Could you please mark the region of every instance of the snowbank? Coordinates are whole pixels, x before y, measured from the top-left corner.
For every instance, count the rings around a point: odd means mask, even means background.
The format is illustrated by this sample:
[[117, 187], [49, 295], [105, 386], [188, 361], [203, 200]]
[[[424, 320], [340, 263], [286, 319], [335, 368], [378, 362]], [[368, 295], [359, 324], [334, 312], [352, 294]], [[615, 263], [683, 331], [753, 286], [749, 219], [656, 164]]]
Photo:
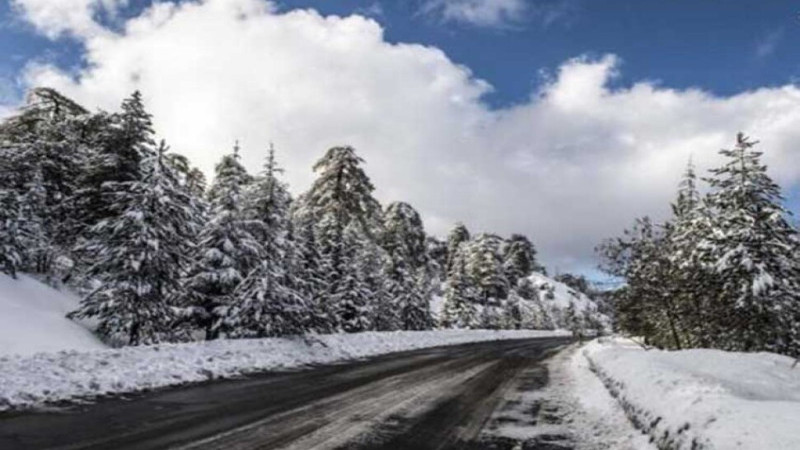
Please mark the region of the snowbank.
[[29, 356], [15, 355], [0, 357], [0, 410], [39, 406], [49, 402], [117, 393], [126, 393], [173, 385], [230, 377], [262, 371], [296, 368], [310, 364], [331, 363], [400, 351], [481, 341], [569, 335], [562, 331], [522, 331], [445, 330], [437, 331], [344, 334], [315, 336], [311, 339], [278, 339], [227, 340], [182, 344], [171, 344], [92, 351], [64, 351], [56, 353], [40, 353]]
[[14, 279], [4, 274], [0, 274], [0, 355], [20, 354], [27, 355], [44, 351], [73, 350], [90, 350], [106, 348], [88, 329], [66, 318], [65, 314], [77, 308], [79, 300], [76, 296], [55, 289], [25, 274], [18, 274], [18, 278]]
[[634, 343], [618, 339], [602, 339], [587, 345], [583, 353], [608, 389], [618, 400], [634, 422], [653, 437], [661, 449], [800, 449], [800, 367], [792, 368], [794, 362], [791, 358], [769, 353], [742, 353], [707, 350], [666, 351], [652, 350], [646, 351]]

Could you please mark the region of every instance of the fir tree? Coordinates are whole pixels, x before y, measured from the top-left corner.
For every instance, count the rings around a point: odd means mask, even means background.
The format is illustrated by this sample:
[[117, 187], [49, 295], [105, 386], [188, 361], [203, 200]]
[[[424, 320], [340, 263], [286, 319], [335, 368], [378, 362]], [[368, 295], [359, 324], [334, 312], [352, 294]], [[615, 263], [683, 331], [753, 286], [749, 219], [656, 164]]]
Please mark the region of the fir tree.
[[727, 349], [751, 351], [762, 350], [781, 352], [796, 356], [800, 351], [798, 328], [800, 293], [800, 268], [794, 252], [797, 247], [797, 232], [787, 221], [788, 212], [782, 205], [780, 190], [767, 174], [765, 165], [760, 162], [761, 152], [754, 150], [755, 143], [740, 133], [733, 149], [719, 151], [727, 160], [726, 165], [711, 171], [713, 176], [707, 179], [712, 189], [708, 202], [714, 214], [709, 232], [698, 246], [698, 260], [711, 262], [711, 268], [720, 282], [720, 298], [723, 303], [717, 306], [715, 314], [725, 324], [722, 334], [726, 340], [721, 346]]
[[[381, 223], [381, 206], [372, 196], [374, 187], [360, 166], [363, 160], [356, 155], [353, 147], [333, 147], [313, 166], [318, 175], [309, 191], [301, 197], [296, 215], [298, 223], [314, 222], [314, 237], [321, 261], [317, 265], [321, 271], [320, 275], [328, 294], [318, 295], [316, 317], [326, 317], [330, 320], [329, 329], [361, 327], [351, 315], [362, 311], [367, 305], [361, 305], [362, 294], [354, 264], [352, 247], [364, 248], [379, 235]], [[357, 292], [346, 292], [350, 287]], [[335, 304], [341, 301], [347, 304]]]
[[430, 315], [430, 274], [427, 267], [426, 236], [420, 215], [409, 204], [397, 202], [389, 205], [384, 213], [383, 232], [380, 242], [388, 255], [386, 269], [389, 286], [389, 296], [396, 305], [400, 328], [408, 330], [419, 330], [428, 328], [431, 322]]
[[93, 138], [92, 146], [97, 149], [88, 156], [87, 169], [80, 177], [81, 187], [78, 198], [81, 214], [81, 219], [88, 227], [114, 215], [114, 208], [105, 201], [105, 183], [119, 183], [140, 181], [143, 177], [142, 162], [155, 154], [155, 135], [152, 124], [152, 116], [145, 110], [141, 93], [136, 90], [131, 96], [123, 101], [120, 114], [100, 114], [93, 120], [92, 127], [97, 130]]
[[472, 328], [478, 326], [478, 321], [476, 307], [479, 297], [467, 273], [465, 249], [461, 246], [452, 260], [451, 272], [446, 284], [445, 297], [441, 321], [443, 326], [447, 328]]
[[506, 277], [508, 281], [512, 286], [516, 284], [519, 279], [526, 277], [539, 268], [536, 258], [536, 251], [533, 245], [526, 236], [518, 234], [513, 234], [505, 243], [503, 247], [503, 266]]
[[506, 298], [509, 287], [508, 280], [506, 279], [500, 254], [500, 246], [502, 241], [498, 236], [489, 234], [480, 234], [473, 239], [467, 247], [467, 272], [477, 288], [483, 305], [499, 304], [499, 300]]
[[447, 238], [447, 255], [446, 272], [449, 274], [452, 269], [459, 250], [460, 246], [470, 240], [470, 234], [465, 225], [459, 222], [450, 233]]
[[80, 309], [71, 316], [97, 319], [99, 333], [110, 340], [130, 345], [136, 345], [175, 339], [171, 326], [174, 316], [171, 303], [183, 294], [180, 278], [187, 265], [187, 255], [193, 250], [192, 238], [197, 231], [194, 225], [196, 206], [190, 196], [180, 187], [176, 176], [164, 161], [166, 146], [162, 143], [157, 152], [143, 160], [142, 180], [104, 184], [105, 198], [115, 214], [93, 226], [90, 231], [90, 239], [81, 245], [81, 250], [91, 258], [92, 264], [89, 273], [101, 286], [83, 298]]
[[21, 216], [19, 201], [17, 194], [12, 190], [4, 189], [0, 189], [0, 270], [13, 278], [16, 278], [16, 274], [23, 261], [23, 256], [25, 249], [23, 244], [24, 232], [24, 223]]
[[285, 186], [278, 180], [277, 174], [281, 172], [275, 161], [274, 149], [271, 145], [263, 173], [253, 181], [245, 196], [246, 214], [250, 222], [259, 225], [252, 232], [263, 247], [261, 259], [256, 268], [233, 294], [231, 306], [227, 309], [226, 324], [237, 335], [262, 337], [302, 333], [308, 323], [308, 304], [297, 288], [298, 283], [290, 272], [291, 264], [292, 242], [288, 239], [290, 198]]
[[246, 217], [243, 206], [243, 190], [251, 178], [239, 161], [238, 143], [231, 154], [225, 155], [215, 168], [215, 180], [210, 192], [210, 217], [200, 232], [194, 263], [189, 272], [186, 283], [189, 290], [189, 295], [185, 302], [194, 309], [194, 320], [205, 331], [206, 339], [218, 338], [225, 314], [229, 314], [226, 309], [233, 301], [233, 293], [242, 281], [249, 276], [251, 271], [258, 267], [264, 255], [263, 244], [255, 237], [253, 233], [263, 233], [264, 224], [259, 220]]

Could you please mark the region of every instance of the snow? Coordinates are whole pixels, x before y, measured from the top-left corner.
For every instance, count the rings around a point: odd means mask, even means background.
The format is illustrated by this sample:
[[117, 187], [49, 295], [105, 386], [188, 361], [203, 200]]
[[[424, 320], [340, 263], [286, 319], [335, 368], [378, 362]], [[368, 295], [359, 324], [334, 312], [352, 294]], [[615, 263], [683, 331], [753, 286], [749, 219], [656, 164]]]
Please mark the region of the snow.
[[0, 274], [0, 355], [10, 355], [14, 354], [29, 355], [38, 352], [45, 352], [63, 350], [91, 350], [102, 349], [106, 346], [94, 336], [89, 329], [66, 318], [65, 314], [77, 308], [79, 299], [72, 294], [55, 289], [25, 274], [18, 274], [16, 280], [5, 274]]
[[220, 378], [229, 378], [262, 371], [294, 369], [313, 364], [327, 364], [408, 350], [481, 341], [567, 335], [566, 331], [536, 331], [440, 330], [436, 331], [370, 332], [351, 334], [322, 335], [310, 337], [226, 340], [180, 344], [169, 344], [88, 351], [65, 351], [0, 357], [0, 410], [35, 407], [58, 401], [88, 398], [115, 393], [127, 393], [174, 385]]
[[794, 359], [770, 353], [742, 353], [703, 349], [676, 351], [645, 350], [631, 341], [618, 338], [593, 341], [581, 352], [629, 416], [663, 448], [686, 449], [787, 449], [800, 448], [800, 433], [796, 425], [800, 422], [800, 367], [793, 368]]
[[[541, 304], [553, 319], [560, 323], [569, 305], [574, 303], [576, 313], [588, 313], [610, 330], [610, 320], [606, 315], [599, 312], [596, 303], [586, 295], [573, 289], [566, 285], [538, 272], [533, 272], [528, 278], [534, 287], [538, 290]], [[433, 295], [430, 306], [432, 317], [439, 320], [444, 309], [445, 299], [443, 295]], [[534, 315], [540, 313], [532, 301], [522, 299], [527, 310], [533, 311]], [[476, 305], [476, 315], [480, 316], [483, 308], [481, 305]], [[442, 283], [440, 291], [444, 292], [446, 284]], [[547, 293], [552, 292], [552, 297]]]
[[[552, 305], [561, 310], [567, 309], [570, 305], [570, 303], [574, 303], [576, 312], [582, 312], [586, 311], [596, 313], [597, 307], [594, 301], [584, 294], [573, 289], [563, 283], [559, 282], [540, 273], [534, 272], [528, 278], [532, 283], [536, 287], [540, 290], [540, 295], [543, 299], [543, 303]], [[553, 294], [552, 298], [547, 297], [547, 290], [552, 290]]]
[[537, 371], [541, 371], [542, 367], [533, 367], [516, 376], [517, 382], [504, 396], [505, 404], [493, 413], [484, 434], [510, 439], [521, 444], [517, 448], [568, 448], [578, 450], [657, 450], [647, 435], [636, 429], [626, 416], [622, 408], [609, 393], [595, 374], [590, 370], [588, 362], [579, 350], [578, 345], [573, 345], [557, 353], [545, 362], [548, 384], [542, 387], [535, 383]]

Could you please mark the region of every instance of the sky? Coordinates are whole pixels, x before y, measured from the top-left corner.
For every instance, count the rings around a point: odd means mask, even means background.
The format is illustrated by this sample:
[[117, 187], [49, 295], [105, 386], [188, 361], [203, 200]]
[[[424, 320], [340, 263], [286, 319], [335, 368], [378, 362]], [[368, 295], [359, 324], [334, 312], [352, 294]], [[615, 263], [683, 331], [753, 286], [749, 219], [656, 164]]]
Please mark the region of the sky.
[[311, 165], [331, 145], [351, 144], [360, 152], [381, 202], [407, 201], [420, 210], [429, 232], [443, 237], [458, 220], [474, 232], [523, 233], [531, 237], [549, 269], [597, 275], [593, 247], [604, 238], [617, 235], [638, 216], [666, 217], [681, 174], [690, 156], [702, 172], [719, 164], [718, 149], [730, 146], [739, 130], [758, 139], [771, 175], [783, 186], [789, 209], [800, 213], [800, 60], [796, 53], [800, 29], [800, 5], [776, 0], [698, 1], [606, 0], [283, 0], [200, 0], [196, 1], [102, 0], [0, 0], [0, 116], [14, 110], [31, 86], [52, 86], [92, 109], [116, 110], [123, 97], [140, 88], [159, 135], [210, 175], [217, 160], [239, 139], [245, 164], [253, 172], [258, 171], [270, 141], [274, 142], [294, 194], [302, 193], [313, 180]]

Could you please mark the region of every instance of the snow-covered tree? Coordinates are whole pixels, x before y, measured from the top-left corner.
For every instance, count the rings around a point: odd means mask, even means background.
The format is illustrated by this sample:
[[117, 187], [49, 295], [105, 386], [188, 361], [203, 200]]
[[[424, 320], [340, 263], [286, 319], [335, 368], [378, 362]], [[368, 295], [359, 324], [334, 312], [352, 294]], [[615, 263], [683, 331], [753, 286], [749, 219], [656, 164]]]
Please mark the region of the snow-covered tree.
[[767, 167], [760, 162], [761, 153], [753, 148], [757, 144], [740, 133], [734, 148], [719, 151], [728, 160], [722, 167], [712, 170], [712, 176], [707, 179], [712, 191], [708, 199], [713, 215], [709, 232], [697, 246], [697, 258], [701, 261], [708, 261], [720, 284], [720, 302], [714, 313], [723, 324], [720, 335], [724, 340], [719, 346], [728, 349], [751, 351], [756, 350], [774, 351], [797, 355], [800, 351], [800, 327], [798, 323], [800, 307], [800, 268], [794, 252], [798, 244], [797, 232], [787, 220], [789, 213], [782, 205], [783, 201], [779, 188], [767, 174]]
[[542, 270], [536, 261], [536, 251], [534, 246], [526, 236], [518, 234], [513, 234], [504, 244], [502, 248], [503, 258], [503, 266], [506, 278], [511, 285], [515, 285], [519, 279], [529, 276], [534, 270]]
[[460, 247], [451, 261], [452, 265], [445, 289], [445, 297], [441, 320], [441, 325], [446, 328], [471, 328], [478, 326], [477, 307], [479, 300], [479, 295], [467, 273], [466, 266], [466, 252], [464, 247]]
[[174, 316], [171, 306], [175, 299], [184, 295], [180, 279], [187, 265], [187, 257], [193, 249], [193, 238], [197, 231], [194, 225], [196, 207], [192, 198], [180, 187], [176, 176], [164, 160], [166, 146], [162, 142], [156, 153], [148, 155], [142, 162], [142, 176], [140, 180], [104, 183], [105, 198], [114, 214], [91, 227], [88, 241], [81, 243], [80, 248], [92, 262], [89, 272], [99, 286], [82, 300], [80, 307], [72, 316], [97, 319], [98, 332], [112, 341], [129, 345], [136, 345], [175, 339], [171, 326]]
[[[313, 167], [319, 175], [309, 190], [298, 201], [298, 207], [295, 214], [297, 224], [313, 223], [315, 240], [320, 259], [319, 269], [325, 271], [320, 274], [328, 294], [321, 293], [317, 298], [318, 317], [328, 316], [331, 329], [354, 328], [356, 321], [351, 315], [362, 312], [360, 288], [357, 282], [358, 276], [355, 272], [352, 247], [365, 248], [380, 234], [381, 220], [381, 206], [372, 195], [374, 187], [361, 167], [362, 160], [351, 146], [331, 148]], [[348, 286], [357, 291], [347, 293]], [[341, 301], [347, 304], [335, 304]]]
[[427, 266], [426, 236], [420, 215], [409, 204], [401, 202], [396, 202], [387, 206], [384, 216], [381, 244], [388, 256], [385, 270], [388, 276], [389, 297], [396, 306], [400, 328], [408, 330], [419, 330], [428, 328], [431, 324], [430, 312], [431, 274]]
[[201, 230], [193, 263], [186, 281], [189, 292], [184, 304], [193, 308], [194, 321], [205, 331], [206, 339], [218, 338], [226, 309], [233, 301], [232, 295], [242, 281], [249, 276], [251, 271], [260, 265], [265, 252], [263, 245], [256, 236], [263, 236], [264, 223], [259, 220], [246, 217], [244, 209], [243, 191], [251, 179], [240, 162], [237, 143], [232, 153], [225, 155], [215, 168], [215, 179], [210, 191], [210, 217]]
[[461, 223], [457, 223], [453, 230], [448, 234], [447, 241], [447, 254], [446, 273], [450, 273], [454, 265], [460, 246], [466, 243], [470, 240], [470, 234], [465, 225]]
[[496, 235], [483, 233], [477, 236], [467, 245], [467, 273], [473, 281], [479, 293], [482, 304], [486, 305], [493, 304], [499, 304], [499, 300], [506, 298], [510, 286], [504, 272], [503, 263], [500, 253], [500, 247], [502, 243], [502, 239]]
[[711, 228], [711, 211], [701, 197], [697, 185], [697, 177], [694, 166], [690, 160], [680, 182], [677, 197], [672, 206], [673, 217], [666, 243], [671, 272], [670, 277], [671, 290], [683, 328], [685, 345], [692, 347], [709, 347], [717, 334], [714, 330], [717, 324], [709, 318], [710, 309], [716, 302], [718, 287], [715, 276], [708, 270], [709, 262], [698, 259], [705, 256], [697, 252], [698, 246]]
[[21, 214], [18, 196], [15, 191], [7, 189], [0, 189], [0, 270], [16, 279], [16, 274], [22, 263], [22, 259], [25, 249], [23, 245], [24, 233], [24, 223]]
[[271, 145], [263, 173], [254, 179], [245, 195], [245, 214], [251, 223], [259, 224], [252, 232], [263, 248], [260, 260], [255, 269], [236, 290], [226, 311], [225, 323], [234, 335], [262, 337], [302, 333], [308, 325], [308, 303], [298, 288], [299, 282], [293, 278], [297, 275], [289, 271], [292, 267], [292, 241], [288, 240], [290, 197], [285, 185], [276, 177], [281, 171], [275, 160], [274, 149]]
[[88, 126], [92, 131], [90, 145], [93, 149], [87, 156], [85, 167], [78, 179], [80, 188], [77, 193], [78, 215], [81, 221], [87, 226], [91, 226], [106, 218], [112, 218], [116, 212], [114, 206], [107, 203], [105, 184], [140, 181], [145, 175], [142, 162], [156, 154], [156, 144], [151, 115], [146, 111], [141, 93], [136, 90], [131, 96], [122, 101], [121, 112], [112, 114], [102, 113], [95, 115]]
[[26, 252], [24, 270], [50, 275], [53, 271], [53, 263], [56, 259], [67, 255], [76, 238], [83, 230], [76, 212], [75, 193], [89, 147], [89, 137], [93, 132], [88, 125], [91, 121], [91, 116], [86, 110], [52, 89], [37, 88], [28, 93], [27, 101], [19, 113], [10, 117], [0, 125], [0, 154], [5, 166], [0, 177], [0, 187], [15, 190], [20, 198], [22, 214], [28, 225], [29, 233], [25, 242]]

